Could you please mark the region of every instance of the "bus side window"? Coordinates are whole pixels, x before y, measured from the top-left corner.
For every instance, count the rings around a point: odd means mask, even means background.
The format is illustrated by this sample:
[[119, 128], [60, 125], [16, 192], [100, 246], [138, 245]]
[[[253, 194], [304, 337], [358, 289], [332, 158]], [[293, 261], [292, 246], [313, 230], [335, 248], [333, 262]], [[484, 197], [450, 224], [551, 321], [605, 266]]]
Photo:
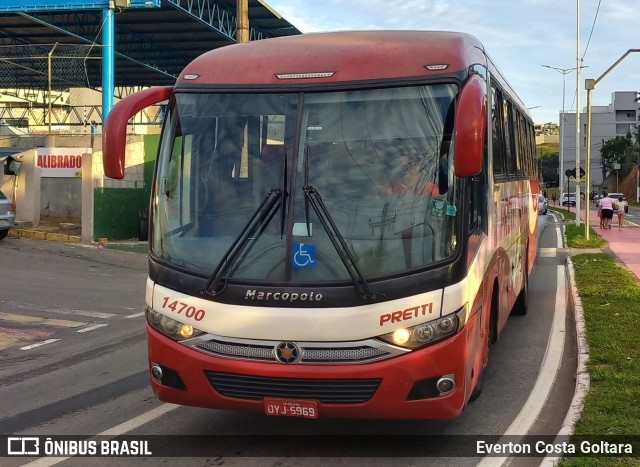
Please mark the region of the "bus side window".
[[471, 235], [489, 231], [488, 230], [488, 216], [487, 209], [488, 205], [487, 194], [487, 187], [484, 181], [484, 179], [486, 172], [480, 174], [471, 178], [469, 187], [470, 201], [469, 230]]
[[505, 177], [507, 173], [505, 160], [504, 156], [505, 152], [503, 147], [504, 141], [504, 130], [502, 110], [503, 102], [502, 97], [502, 93], [494, 87], [492, 87], [492, 111], [491, 115], [492, 119], [492, 150], [493, 172], [495, 178]]
[[516, 171], [515, 162], [515, 150], [513, 130], [512, 103], [505, 98], [503, 102], [503, 112], [502, 116], [504, 125], [504, 133], [503, 133], [505, 144], [505, 150], [506, 170], [509, 175], [515, 175]]

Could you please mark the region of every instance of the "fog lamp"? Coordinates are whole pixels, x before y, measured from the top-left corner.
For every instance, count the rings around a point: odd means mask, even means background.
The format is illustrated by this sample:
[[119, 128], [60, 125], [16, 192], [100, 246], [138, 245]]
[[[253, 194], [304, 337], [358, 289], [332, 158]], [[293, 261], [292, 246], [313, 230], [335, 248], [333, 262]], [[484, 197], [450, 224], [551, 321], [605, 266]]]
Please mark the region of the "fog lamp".
[[411, 334], [409, 330], [402, 328], [395, 331], [394, 330], [393, 336], [393, 340], [395, 344], [401, 345], [406, 343], [409, 341]]

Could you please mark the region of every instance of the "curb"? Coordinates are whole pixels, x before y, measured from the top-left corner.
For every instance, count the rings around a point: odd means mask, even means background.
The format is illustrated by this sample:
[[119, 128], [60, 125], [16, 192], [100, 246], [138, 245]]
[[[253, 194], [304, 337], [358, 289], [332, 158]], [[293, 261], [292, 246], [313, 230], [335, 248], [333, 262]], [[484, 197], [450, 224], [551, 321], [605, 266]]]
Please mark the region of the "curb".
[[[575, 425], [580, 418], [584, 407], [584, 400], [590, 387], [590, 376], [587, 367], [587, 363], [589, 359], [589, 349], [586, 337], [586, 330], [584, 312], [579, 294], [575, 285], [575, 273], [573, 263], [571, 257], [567, 257], [567, 263], [566, 267], [567, 275], [567, 280], [570, 286], [569, 298], [574, 304], [576, 338], [578, 359], [577, 363], [575, 389], [572, 400], [562, 425], [556, 436], [556, 442], [560, 443], [574, 433]], [[552, 457], [545, 457], [539, 467], [556, 466], [563, 456], [554, 456]]]
[[17, 237], [40, 240], [45, 240], [69, 243], [81, 243], [80, 236], [33, 230], [25, 229], [16, 228], [9, 230], [9, 237]]
[[[584, 400], [590, 387], [590, 375], [587, 368], [587, 363], [589, 359], [589, 349], [586, 334], [584, 311], [575, 281], [575, 272], [571, 254], [567, 256], [566, 271], [566, 279], [569, 284], [569, 302], [573, 302], [576, 337], [577, 353], [578, 358], [576, 372], [575, 390], [567, 413], [560, 429], [556, 435], [558, 442], [574, 433], [575, 425], [580, 418], [584, 407]], [[547, 456], [540, 462], [540, 467], [557, 465], [563, 457], [559, 456]], [[573, 254], [584, 253], [603, 253], [602, 249], [569, 249], [576, 250]], [[563, 240], [566, 246], [566, 238], [563, 227]]]

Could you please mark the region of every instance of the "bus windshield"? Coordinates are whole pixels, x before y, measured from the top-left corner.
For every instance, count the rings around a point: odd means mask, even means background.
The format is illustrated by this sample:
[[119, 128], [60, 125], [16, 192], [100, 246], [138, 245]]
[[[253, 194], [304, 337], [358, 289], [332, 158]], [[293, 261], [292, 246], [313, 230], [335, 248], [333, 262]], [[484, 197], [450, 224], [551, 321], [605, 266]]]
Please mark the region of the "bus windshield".
[[453, 105], [458, 89], [454, 83], [416, 86], [350, 90], [335, 92], [250, 93], [225, 93], [179, 92], [171, 99], [159, 154], [153, 209], [152, 254], [161, 261], [205, 277], [217, 274], [231, 280], [309, 283], [373, 279], [421, 270], [450, 259], [457, 249], [462, 226], [458, 210], [460, 189], [453, 174]]

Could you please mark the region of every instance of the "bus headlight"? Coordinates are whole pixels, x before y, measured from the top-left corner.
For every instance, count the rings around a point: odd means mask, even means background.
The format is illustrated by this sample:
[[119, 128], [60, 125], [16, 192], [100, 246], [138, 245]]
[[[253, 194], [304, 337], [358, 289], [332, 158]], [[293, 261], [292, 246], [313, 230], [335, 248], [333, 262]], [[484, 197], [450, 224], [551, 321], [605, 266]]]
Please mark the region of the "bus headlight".
[[460, 313], [464, 313], [464, 307], [462, 309], [433, 321], [419, 324], [409, 328], [400, 328], [390, 333], [379, 336], [380, 339], [397, 346], [413, 349], [419, 348], [437, 342], [458, 332], [464, 324], [464, 320]]
[[176, 320], [161, 314], [152, 309], [148, 308], [146, 310], [146, 318], [151, 327], [174, 340], [182, 340], [191, 338], [203, 334], [204, 332], [190, 326], [192, 325], [184, 324]]

